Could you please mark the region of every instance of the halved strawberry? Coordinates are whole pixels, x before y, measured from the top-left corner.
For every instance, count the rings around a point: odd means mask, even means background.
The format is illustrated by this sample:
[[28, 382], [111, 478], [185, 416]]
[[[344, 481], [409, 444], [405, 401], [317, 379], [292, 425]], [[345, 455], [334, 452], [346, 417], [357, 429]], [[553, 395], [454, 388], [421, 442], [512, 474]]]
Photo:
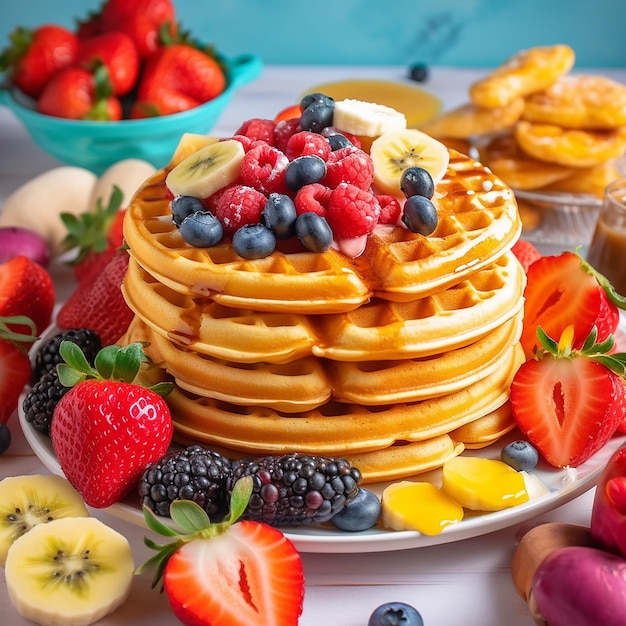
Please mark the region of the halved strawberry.
[[594, 328], [580, 350], [572, 349], [573, 327], [569, 325], [558, 344], [539, 329], [538, 334], [541, 345], [534, 357], [521, 365], [512, 382], [510, 393], [512, 412], [518, 426], [549, 463], [557, 467], [577, 467], [598, 451], [616, 431], [623, 419], [626, 408], [626, 389], [623, 378], [626, 372], [626, 354], [607, 354], [614, 346], [613, 336], [601, 343], [595, 343], [596, 333]]
[[538, 249], [531, 243], [524, 239], [520, 238], [513, 246], [512, 251], [524, 269], [526, 273], [530, 265], [542, 256]]
[[559, 337], [567, 326], [574, 324], [574, 337], [572, 346], [580, 348], [594, 326], [598, 328], [598, 340], [602, 341], [616, 330], [619, 316], [615, 294], [610, 287], [602, 283], [602, 278], [578, 254], [571, 252], [565, 252], [555, 256], [544, 256], [538, 259], [529, 266], [527, 274], [527, 283], [524, 293], [524, 321], [521, 343], [527, 356], [531, 356], [537, 345], [536, 329], [540, 326], [550, 337]]
[[300, 556], [291, 542], [279, 530], [264, 523], [253, 521], [237, 521], [246, 508], [252, 489], [252, 478], [248, 476], [235, 483], [231, 499], [231, 513], [223, 523], [211, 524], [205, 511], [194, 502], [181, 500], [172, 503], [170, 513], [173, 520], [185, 532], [179, 533], [163, 525], [144, 507], [147, 524], [152, 530], [178, 539], [170, 544], [162, 546], [146, 538], [146, 545], [160, 552], [138, 569], [138, 574], [151, 566], [156, 566], [155, 587], [163, 573], [163, 585], [174, 613], [181, 622], [189, 626], [249, 626], [256, 624], [267, 626], [296, 626], [303, 607], [304, 578]]

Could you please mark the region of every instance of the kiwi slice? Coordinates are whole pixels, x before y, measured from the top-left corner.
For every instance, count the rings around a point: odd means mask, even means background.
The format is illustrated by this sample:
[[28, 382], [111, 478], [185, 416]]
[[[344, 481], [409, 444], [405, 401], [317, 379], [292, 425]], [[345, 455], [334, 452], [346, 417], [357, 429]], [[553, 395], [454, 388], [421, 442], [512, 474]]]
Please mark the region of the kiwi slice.
[[9, 548], [16, 540], [37, 525], [61, 518], [74, 517], [88, 517], [89, 513], [80, 495], [65, 478], [54, 475], [22, 475], [24, 476], [8, 477], [0, 481], [0, 566], [4, 566]]
[[88, 626], [112, 612], [126, 600], [132, 584], [134, 561], [131, 548], [125, 537], [96, 518], [90, 517], [69, 517], [37, 525], [14, 542], [8, 552], [5, 567], [5, 575], [9, 599], [22, 616], [44, 626], [60, 624], [67, 626]]

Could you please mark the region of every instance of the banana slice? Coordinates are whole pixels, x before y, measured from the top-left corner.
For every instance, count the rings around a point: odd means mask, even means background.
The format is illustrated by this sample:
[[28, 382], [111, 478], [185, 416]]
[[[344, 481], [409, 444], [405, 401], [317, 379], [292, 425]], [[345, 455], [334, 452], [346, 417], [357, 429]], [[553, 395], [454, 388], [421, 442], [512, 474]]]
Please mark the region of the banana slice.
[[386, 133], [382, 135], [373, 142], [370, 151], [374, 164], [374, 183], [383, 192], [402, 197], [400, 186], [402, 172], [409, 167], [416, 166], [426, 169], [431, 175], [435, 183], [442, 179], [447, 169], [449, 161], [449, 153], [447, 147], [442, 143], [422, 132], [414, 129], [404, 129]]
[[76, 517], [88, 517], [89, 513], [81, 497], [66, 479], [56, 475], [26, 475], [24, 476], [8, 477], [0, 481], [0, 566], [4, 566], [9, 548], [16, 540], [37, 525], [61, 518]]
[[405, 129], [407, 124], [406, 118], [403, 114], [388, 106], [352, 99], [346, 99], [335, 103], [333, 119], [333, 126], [342, 131], [359, 136], [370, 137], [377, 137], [388, 132]]
[[200, 198], [207, 198], [220, 189], [234, 182], [239, 176], [239, 168], [244, 155], [243, 145], [238, 140], [226, 140], [206, 145], [183, 160], [170, 171], [166, 178], [166, 185], [174, 195], [188, 195]]
[[14, 542], [7, 556], [5, 571], [7, 590], [11, 602], [22, 616], [44, 626], [62, 625], [67, 626], [86, 626], [93, 623], [112, 612], [124, 602], [130, 590], [134, 568], [134, 561], [130, 545], [122, 535], [95, 518], [76, 518], [57, 519], [47, 524], [40, 524]]

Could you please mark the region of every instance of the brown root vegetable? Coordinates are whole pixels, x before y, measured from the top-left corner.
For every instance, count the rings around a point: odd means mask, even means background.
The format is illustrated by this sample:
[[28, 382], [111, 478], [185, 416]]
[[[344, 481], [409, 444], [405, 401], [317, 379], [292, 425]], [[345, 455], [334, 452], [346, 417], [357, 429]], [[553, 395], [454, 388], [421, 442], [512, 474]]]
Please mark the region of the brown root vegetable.
[[593, 546], [590, 530], [582, 526], [565, 523], [554, 522], [542, 524], [533, 528], [524, 534], [515, 550], [511, 565], [511, 570], [513, 581], [518, 592], [523, 599], [528, 601], [530, 593], [533, 576], [542, 561], [553, 551], [570, 546]]
[[591, 625], [614, 626], [624, 626], [626, 619], [626, 559], [606, 551], [589, 547], [575, 546], [562, 548], [551, 553], [541, 563], [533, 576], [529, 605], [532, 614], [537, 624], [547, 624], [551, 626], [587, 626]]

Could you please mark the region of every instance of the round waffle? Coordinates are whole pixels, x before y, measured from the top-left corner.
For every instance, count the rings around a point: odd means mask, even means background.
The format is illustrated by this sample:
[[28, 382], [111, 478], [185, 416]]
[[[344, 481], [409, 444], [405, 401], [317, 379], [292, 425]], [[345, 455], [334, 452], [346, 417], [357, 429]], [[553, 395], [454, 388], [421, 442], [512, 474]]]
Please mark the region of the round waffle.
[[513, 192], [486, 168], [467, 156], [452, 151], [447, 175], [438, 184], [433, 200], [438, 209], [439, 221], [436, 231], [427, 238], [400, 227], [382, 227], [369, 237], [365, 250], [357, 259], [351, 259], [332, 249], [322, 253], [303, 252], [287, 254], [277, 251], [262, 259], [245, 261], [234, 252], [228, 240], [210, 248], [194, 248], [184, 243], [172, 220], [164, 181], [168, 170], [159, 171], [137, 192], [125, 216], [124, 233], [132, 258], [159, 282], [180, 293], [211, 298], [219, 304], [258, 311], [325, 313], [345, 312], [354, 309], [374, 296], [397, 301], [410, 300], [434, 293], [462, 281], [477, 270], [489, 265], [512, 247], [522, 230]]

